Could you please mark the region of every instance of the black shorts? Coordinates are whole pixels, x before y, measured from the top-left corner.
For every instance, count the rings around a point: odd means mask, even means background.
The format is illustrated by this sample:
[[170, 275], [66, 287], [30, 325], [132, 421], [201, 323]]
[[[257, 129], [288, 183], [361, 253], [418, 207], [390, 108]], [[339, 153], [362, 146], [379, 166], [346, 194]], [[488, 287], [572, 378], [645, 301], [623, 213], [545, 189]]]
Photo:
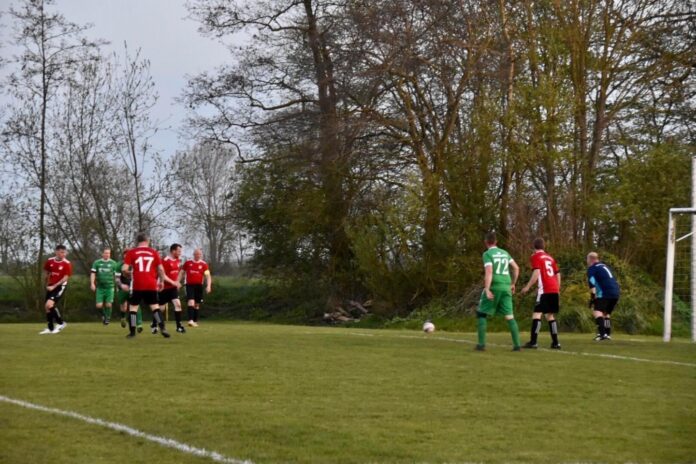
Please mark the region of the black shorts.
[[57, 304], [63, 296], [66, 289], [67, 285], [62, 285], [55, 288], [51, 291], [47, 291], [45, 297], [45, 301], [52, 300]]
[[618, 302], [619, 298], [597, 298], [595, 301], [594, 310], [599, 311], [606, 314], [611, 314], [616, 306]]
[[199, 304], [203, 302], [203, 284], [186, 284], [186, 300], [195, 300], [195, 303]]
[[179, 298], [178, 289], [174, 287], [170, 288], [166, 288], [158, 293], [158, 301], [160, 305], [164, 305], [170, 303], [170, 302]]
[[155, 290], [132, 290], [128, 300], [129, 305], [133, 306], [137, 306], [141, 304], [147, 305], [149, 306], [158, 305], [158, 292]]
[[554, 314], [559, 312], [559, 293], [546, 293], [540, 295], [535, 305], [534, 312], [540, 313], [547, 314], [553, 313]]

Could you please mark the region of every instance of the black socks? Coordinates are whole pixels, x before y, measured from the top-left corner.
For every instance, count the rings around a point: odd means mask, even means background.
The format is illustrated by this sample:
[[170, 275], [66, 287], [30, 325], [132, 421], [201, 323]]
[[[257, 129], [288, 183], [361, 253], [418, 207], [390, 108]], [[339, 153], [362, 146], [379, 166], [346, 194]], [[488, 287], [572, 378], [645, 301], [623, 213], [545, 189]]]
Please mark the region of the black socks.
[[46, 317], [48, 329], [52, 331], [54, 330], [53, 316], [52, 311], [47, 313], [46, 312]]
[[194, 319], [195, 308], [192, 306], [188, 306], [188, 319], [189, 321], [193, 321]]
[[135, 335], [137, 322], [137, 313], [135, 312], [129, 312], [129, 327], [130, 333], [133, 337]]
[[598, 334], [602, 337], [604, 337], [606, 333], [605, 325], [603, 317], [596, 317], [595, 319], [598, 329]]
[[611, 334], [611, 319], [607, 317], [604, 318], [604, 322], [605, 334], [608, 336], [612, 335]]
[[176, 311], [175, 309], [175, 317], [176, 325], [177, 327], [181, 327], [181, 311]]
[[153, 318], [155, 323], [162, 329], [164, 329], [164, 323], [162, 317], [161, 312], [158, 308], [157, 310], [153, 310]]
[[538, 335], [540, 331], [541, 325], [541, 320], [539, 319], [533, 319], [532, 325], [531, 332], [530, 340], [532, 344], [537, 344]]

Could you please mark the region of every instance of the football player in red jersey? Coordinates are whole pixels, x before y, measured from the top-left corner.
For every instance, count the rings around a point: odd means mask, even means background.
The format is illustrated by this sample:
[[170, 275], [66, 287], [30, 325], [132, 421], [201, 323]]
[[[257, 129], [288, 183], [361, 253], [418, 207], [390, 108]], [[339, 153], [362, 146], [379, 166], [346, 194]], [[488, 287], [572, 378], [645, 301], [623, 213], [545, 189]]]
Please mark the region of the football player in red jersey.
[[537, 339], [541, 326], [541, 317], [543, 313], [548, 321], [552, 339], [551, 349], [562, 349], [558, 339], [558, 326], [554, 316], [559, 312], [559, 296], [561, 281], [560, 271], [554, 258], [544, 251], [545, 243], [542, 238], [536, 238], [533, 244], [535, 251], [530, 260], [533, 273], [527, 285], [520, 291], [524, 294], [528, 292], [534, 284], [538, 283], [538, 294], [533, 314], [533, 321], [530, 341], [522, 347], [534, 349], [538, 348]]
[[[186, 333], [185, 328], [181, 323], [182, 307], [179, 297], [178, 288], [166, 282], [162, 282], [162, 287], [158, 295], [160, 308], [160, 312], [164, 312], [169, 303], [173, 303], [176, 325], [176, 331], [179, 333]], [[180, 282], [183, 274], [180, 258], [182, 253], [182, 245], [175, 243], [170, 246], [170, 254], [162, 259], [162, 263], [165, 273], [171, 279]], [[153, 333], [156, 333], [157, 327], [156, 325], [152, 327]]]
[[46, 284], [45, 307], [47, 323], [47, 328], [40, 332], [40, 334], [55, 334], [63, 330], [67, 325], [62, 318], [57, 306], [66, 289], [69, 277], [72, 275], [72, 264], [66, 259], [67, 251], [65, 245], [58, 245], [55, 249], [55, 256], [48, 259], [44, 265], [44, 270], [46, 273]]
[[161, 334], [166, 338], [170, 337], [161, 314], [158, 302], [158, 276], [163, 282], [168, 283], [177, 288], [182, 287], [178, 281], [170, 279], [164, 271], [158, 252], [149, 246], [149, 236], [145, 233], [139, 233], [136, 240], [137, 246], [129, 250], [125, 256], [122, 271], [130, 272], [132, 281], [131, 293], [128, 301], [129, 305], [129, 324], [130, 332], [127, 337], [131, 338], [135, 337], [136, 331], [138, 306], [142, 303], [148, 305], [153, 313], [153, 317], [159, 327]]
[[198, 327], [198, 316], [200, 305], [203, 301], [204, 282], [205, 280], [205, 293], [211, 293], [212, 279], [208, 265], [202, 258], [203, 254], [201, 249], [195, 249], [193, 255], [193, 260], [186, 261], [183, 268], [185, 275], [187, 304], [189, 320], [187, 325], [194, 327]]

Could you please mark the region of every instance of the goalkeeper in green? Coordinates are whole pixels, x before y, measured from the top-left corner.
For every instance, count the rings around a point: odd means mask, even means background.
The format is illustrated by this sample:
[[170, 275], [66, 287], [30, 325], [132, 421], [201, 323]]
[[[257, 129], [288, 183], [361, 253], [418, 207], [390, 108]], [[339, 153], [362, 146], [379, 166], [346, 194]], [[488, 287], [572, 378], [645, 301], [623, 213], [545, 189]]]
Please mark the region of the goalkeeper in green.
[[94, 262], [90, 270], [90, 287], [96, 296], [96, 307], [102, 314], [102, 323], [107, 326], [110, 322], [112, 311], [112, 305], [114, 300], [115, 284], [115, 277], [119, 271], [117, 262], [111, 259], [111, 249], [105, 248], [102, 253], [102, 257]]
[[513, 313], [513, 302], [512, 297], [519, 274], [519, 267], [507, 251], [497, 247], [497, 238], [495, 232], [489, 232], [484, 239], [487, 250], [483, 255], [483, 260], [485, 275], [484, 286], [477, 313], [478, 344], [476, 346], [476, 351], [485, 351], [487, 326], [487, 317], [497, 315], [503, 315], [507, 321], [512, 336], [513, 346], [513, 351], [521, 351], [519, 329]]

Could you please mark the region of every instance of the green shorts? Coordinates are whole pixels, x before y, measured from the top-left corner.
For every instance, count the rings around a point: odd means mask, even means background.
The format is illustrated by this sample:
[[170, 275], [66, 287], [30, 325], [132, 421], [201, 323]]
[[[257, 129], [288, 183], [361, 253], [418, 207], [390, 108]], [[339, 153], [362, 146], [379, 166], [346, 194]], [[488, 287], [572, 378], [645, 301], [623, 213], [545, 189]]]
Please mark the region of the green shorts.
[[96, 304], [106, 303], [111, 304], [114, 299], [114, 288], [112, 287], [108, 288], [96, 287]]
[[512, 293], [510, 288], [491, 288], [494, 298], [493, 300], [489, 300], [486, 296], [485, 291], [483, 291], [480, 300], [478, 311], [486, 314], [490, 316], [500, 315], [504, 316], [513, 315], [513, 308]]
[[121, 304], [122, 304], [128, 301], [129, 295], [129, 293], [130, 292], [119, 289], [118, 292], [118, 303]]

